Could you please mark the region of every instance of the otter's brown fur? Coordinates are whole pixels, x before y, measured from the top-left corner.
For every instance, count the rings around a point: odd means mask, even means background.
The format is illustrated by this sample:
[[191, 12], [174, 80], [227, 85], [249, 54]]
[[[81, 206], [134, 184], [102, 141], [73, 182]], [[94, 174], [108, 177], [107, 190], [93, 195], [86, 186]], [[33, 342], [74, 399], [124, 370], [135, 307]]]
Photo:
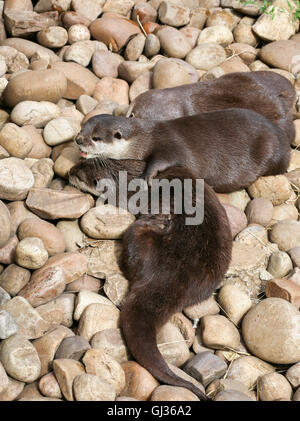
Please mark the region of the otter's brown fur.
[[[204, 191], [204, 222], [199, 225], [185, 225], [186, 214], [174, 214], [173, 204], [169, 215], [138, 215], [136, 220], [129, 228], [123, 237], [122, 269], [130, 285], [130, 291], [121, 310], [121, 326], [128, 346], [134, 358], [161, 382], [190, 389], [201, 399], [207, 399], [202, 391], [193, 384], [175, 375], [169, 368], [158, 349], [156, 342], [156, 335], [159, 328], [168, 321], [172, 314], [188, 306], [207, 299], [223, 279], [231, 260], [232, 238], [227, 216], [211, 187], [205, 184]], [[119, 171], [127, 171], [128, 180], [142, 176], [146, 162], [133, 160], [112, 160], [100, 161], [96, 159], [88, 159], [77, 164], [70, 172], [70, 183], [94, 194], [99, 194], [95, 187], [99, 179], [106, 178], [118, 181]], [[192, 174], [185, 168], [173, 167], [161, 173], [159, 178], [171, 180], [178, 178], [182, 180], [192, 178]]]
[[243, 108], [253, 110], [264, 116], [278, 125], [286, 135], [290, 143], [294, 141], [295, 133], [293, 122], [293, 111], [296, 99], [295, 91], [291, 83], [284, 77], [272, 71], [260, 71], [256, 72], [244, 72], [230, 73], [212, 81], [201, 82], [165, 89], [153, 89], [138, 96], [131, 104], [126, 117], [132, 116], [140, 118], [159, 120], [168, 120], [190, 115], [230, 108]]
[[[158, 172], [174, 166], [181, 166], [190, 169], [196, 178], [202, 178], [218, 192], [223, 193], [235, 191], [248, 186], [261, 176], [274, 175], [284, 173], [288, 168], [290, 156], [290, 146], [285, 135], [278, 126], [259, 114], [251, 110], [232, 108], [193, 115], [172, 120], [160, 121], [102, 115], [95, 116], [86, 122], [76, 140], [81, 149], [95, 155], [105, 153], [104, 157], [120, 159], [134, 159], [145, 160], [147, 164], [144, 176], [149, 182]], [[116, 133], [120, 138], [115, 138]]]

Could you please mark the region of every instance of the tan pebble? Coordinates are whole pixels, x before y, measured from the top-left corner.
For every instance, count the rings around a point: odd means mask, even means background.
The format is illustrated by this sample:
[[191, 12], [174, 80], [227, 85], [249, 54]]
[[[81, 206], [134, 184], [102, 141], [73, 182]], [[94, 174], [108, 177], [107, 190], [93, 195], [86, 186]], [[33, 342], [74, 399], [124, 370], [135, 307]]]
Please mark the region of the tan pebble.
[[270, 373], [258, 378], [258, 384], [257, 382], [259, 400], [264, 401], [270, 401], [281, 400], [290, 401], [292, 397], [292, 388], [291, 386], [284, 376], [278, 373]]
[[126, 380], [126, 385], [122, 392], [123, 395], [134, 398], [140, 400], [148, 400], [155, 388], [159, 386], [159, 384], [155, 378], [145, 369], [137, 363], [133, 361], [130, 361], [123, 364], [122, 363], [122, 367], [125, 372]]
[[202, 335], [203, 344], [211, 348], [217, 349], [221, 349], [227, 347], [234, 349], [238, 349], [240, 342], [240, 336], [238, 331], [234, 324], [225, 317], [220, 315], [206, 315], [201, 319]]
[[100, 378], [99, 376], [90, 374], [81, 374], [75, 378], [73, 384], [75, 399], [78, 401], [115, 401], [116, 394], [112, 386], [108, 383]]
[[178, 402], [187, 401], [199, 401], [200, 399], [193, 393], [187, 389], [182, 387], [168, 386], [163, 385], [156, 388], [153, 392], [151, 396], [151, 401], [180, 401]]
[[294, 388], [298, 388], [296, 387], [300, 386], [300, 362], [293, 365], [288, 369], [286, 373], [286, 377], [293, 387]]
[[219, 313], [220, 309], [214, 297], [212, 295], [210, 298], [192, 306], [186, 307], [184, 310], [184, 314], [192, 320], [197, 319], [199, 319], [206, 315], [214, 315]]
[[75, 334], [69, 329], [63, 326], [61, 326], [56, 329], [48, 333], [42, 337], [33, 341], [33, 345], [38, 353], [39, 358], [41, 362], [41, 368], [40, 377], [50, 372], [52, 368], [52, 362], [54, 359], [55, 354], [60, 344], [64, 338]]
[[64, 46], [67, 42], [68, 40], [68, 32], [64, 28], [56, 26], [53, 26], [41, 31], [37, 34], [37, 39], [38, 43], [48, 48], [60, 48]]
[[178, 367], [180, 367], [188, 360], [189, 356], [189, 350], [186, 341], [176, 326], [168, 322], [162, 326], [159, 330], [157, 334], [157, 340], [158, 348], [161, 353], [166, 361]]
[[57, 380], [62, 393], [65, 398], [69, 401], [74, 401], [73, 388], [73, 382], [76, 377], [84, 373], [84, 369], [83, 365], [79, 362], [71, 359], [58, 359], [53, 361], [53, 368], [55, 376]]
[[239, 324], [243, 317], [251, 307], [252, 303], [248, 294], [247, 294], [235, 285], [226, 285], [222, 287], [218, 295], [218, 301], [221, 307], [225, 312], [228, 318], [235, 324]]
[[261, 225], [266, 226], [268, 225], [272, 217], [273, 211], [273, 205], [271, 201], [267, 199], [260, 197], [261, 198], [252, 199], [254, 200], [250, 201], [246, 209], [246, 213], [248, 220], [249, 223], [256, 223]]
[[9, 211], [5, 204], [1, 201], [0, 202], [0, 248], [6, 245], [10, 237], [11, 233], [11, 219]]
[[85, 366], [86, 372], [89, 374], [97, 375], [103, 380], [110, 384], [114, 389], [118, 396], [125, 387], [125, 374], [120, 364], [113, 358], [110, 355], [99, 349], [91, 349], [86, 352], [82, 360]]
[[16, 380], [22, 381], [30, 383], [36, 380], [40, 374], [41, 364], [37, 353], [31, 342], [24, 338], [23, 336], [17, 334], [2, 341], [0, 348], [0, 359], [7, 373]]
[[[299, 320], [300, 314], [296, 307], [281, 298], [267, 298], [251, 309], [243, 319], [242, 328], [243, 339], [249, 351], [258, 357], [270, 362], [278, 364], [290, 364], [298, 362], [300, 357], [300, 336], [299, 332], [300, 328]], [[263, 316], [264, 323], [260, 323]]]
[[53, 372], [52, 372], [43, 376], [40, 380], [38, 386], [41, 392], [45, 397], [54, 398], [62, 398], [62, 394], [59, 385]]
[[68, 38], [69, 44], [73, 44], [79, 41], [85, 41], [90, 39], [90, 32], [86, 25], [80, 24], [74, 24], [69, 28], [68, 33]]
[[74, 309], [75, 295], [73, 294], [64, 293], [52, 301], [45, 304], [41, 305], [36, 308], [37, 311], [43, 319], [51, 324], [51, 325], [56, 326], [61, 324], [67, 327], [71, 327], [73, 323], [73, 315]]
[[28, 155], [32, 148], [33, 144], [30, 137], [28, 133], [13, 123], [6, 123], [0, 132], [0, 144], [8, 151], [11, 156], [18, 158], [24, 158]]
[[18, 325], [18, 334], [21, 335], [27, 339], [35, 339], [40, 337], [50, 328], [50, 324], [42, 318], [39, 314], [28, 302], [25, 298], [17, 296], [12, 299], [1, 305], [0, 309], [5, 310], [10, 313], [13, 318]]
[[109, 305], [97, 303], [95, 304], [91, 304], [86, 307], [81, 316], [78, 327], [78, 333], [82, 336], [89, 341], [95, 333], [99, 332], [102, 330], [112, 328], [117, 328], [119, 324], [119, 320], [120, 312], [114, 305]]
[[[11, 118], [13, 122], [21, 126], [32, 125], [38, 128], [42, 128], [51, 120], [59, 116], [59, 107], [55, 104], [48, 101], [20, 101], [14, 108], [11, 115]], [[24, 129], [26, 131], [25, 126]], [[28, 134], [28, 127], [27, 132]]]
[[25, 383], [14, 379], [10, 377], [8, 377], [9, 383], [8, 382], [8, 387], [1, 393], [0, 394], [0, 402], [9, 401], [13, 401], [19, 396], [23, 389], [25, 385]]
[[108, 354], [118, 362], [121, 364], [129, 360], [129, 351], [127, 347], [123, 337], [120, 329], [106, 329], [96, 333], [91, 340], [91, 345], [93, 349], [98, 349], [103, 351]]
[[27, 284], [29, 280], [31, 275], [30, 271], [15, 264], [10, 264], [0, 275], [0, 286], [4, 288], [12, 297], [18, 294], [19, 291]]
[[28, 269], [37, 269], [41, 267], [45, 264], [48, 259], [48, 253], [41, 239], [34, 237], [28, 237], [20, 241], [17, 247], [16, 251], [16, 255], [15, 259], [17, 264]]
[[161, 46], [162, 50], [167, 56], [177, 58], [185, 58], [191, 50], [191, 46], [189, 42], [183, 33], [176, 29], [172, 27], [164, 27], [157, 32], [157, 33]]

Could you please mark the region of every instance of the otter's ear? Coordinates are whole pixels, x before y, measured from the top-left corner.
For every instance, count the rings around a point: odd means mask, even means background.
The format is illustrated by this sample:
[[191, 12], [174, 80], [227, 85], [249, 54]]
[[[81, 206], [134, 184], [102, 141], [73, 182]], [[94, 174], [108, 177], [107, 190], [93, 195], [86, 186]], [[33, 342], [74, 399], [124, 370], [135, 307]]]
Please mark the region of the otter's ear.
[[118, 140], [122, 139], [123, 136], [122, 135], [121, 131], [119, 130], [114, 133], [114, 138], [116, 139], [120, 139]]

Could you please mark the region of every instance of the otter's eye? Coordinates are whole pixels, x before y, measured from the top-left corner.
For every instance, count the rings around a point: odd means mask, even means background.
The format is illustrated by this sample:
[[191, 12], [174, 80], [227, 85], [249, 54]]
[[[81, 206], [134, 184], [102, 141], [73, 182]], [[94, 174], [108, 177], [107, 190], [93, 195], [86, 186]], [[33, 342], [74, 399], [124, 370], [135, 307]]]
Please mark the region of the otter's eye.
[[99, 137], [92, 137], [92, 140], [96, 142], [99, 141], [101, 141], [101, 138]]
[[123, 138], [122, 137], [122, 135], [119, 131], [114, 134], [114, 138], [119, 139]]

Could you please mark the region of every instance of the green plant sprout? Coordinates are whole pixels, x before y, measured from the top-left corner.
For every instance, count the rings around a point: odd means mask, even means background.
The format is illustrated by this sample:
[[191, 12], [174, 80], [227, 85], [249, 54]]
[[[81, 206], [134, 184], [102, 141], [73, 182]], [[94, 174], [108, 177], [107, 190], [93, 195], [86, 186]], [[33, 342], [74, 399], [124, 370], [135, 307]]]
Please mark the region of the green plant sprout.
[[[275, 7], [274, 5], [271, 9], [270, 7], [274, 4], [272, 0], [263, 0], [263, 5], [259, 7], [259, 12], [263, 14], [270, 15], [271, 15], [273, 20], [275, 17]], [[300, 18], [300, 0], [295, 0], [293, 1], [294, 5], [293, 5], [287, 0], [287, 3], [289, 10], [292, 14], [295, 21], [299, 20]], [[256, 0], [239, 0], [239, 2], [242, 6], [246, 6], [250, 4], [257, 5], [258, 7], [258, 4]], [[280, 12], [284, 13], [287, 9], [280, 7], [279, 10]]]

